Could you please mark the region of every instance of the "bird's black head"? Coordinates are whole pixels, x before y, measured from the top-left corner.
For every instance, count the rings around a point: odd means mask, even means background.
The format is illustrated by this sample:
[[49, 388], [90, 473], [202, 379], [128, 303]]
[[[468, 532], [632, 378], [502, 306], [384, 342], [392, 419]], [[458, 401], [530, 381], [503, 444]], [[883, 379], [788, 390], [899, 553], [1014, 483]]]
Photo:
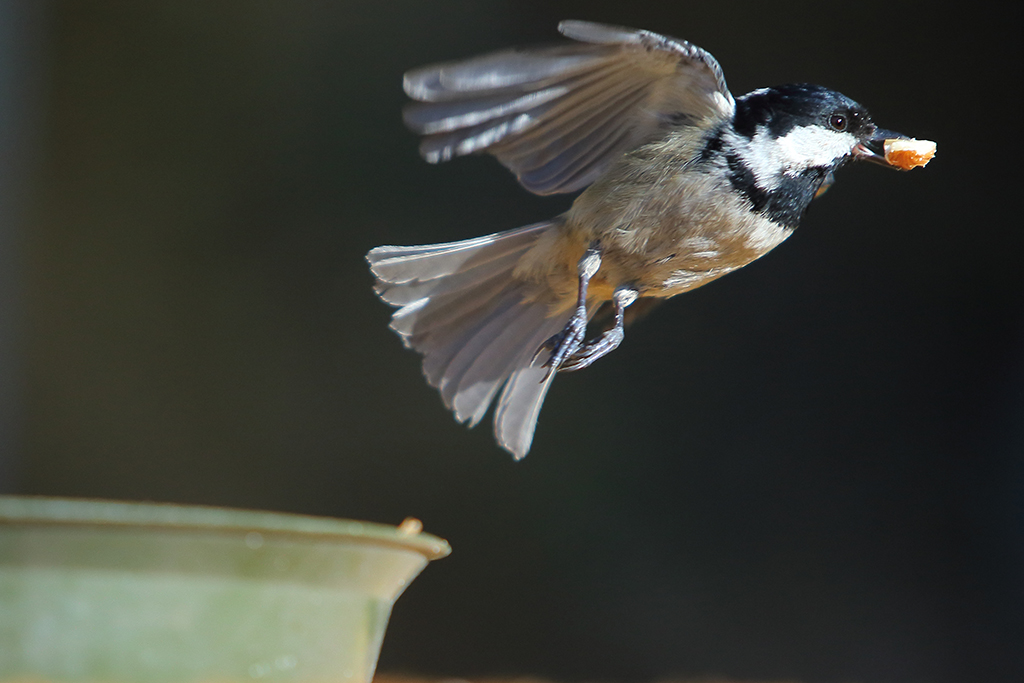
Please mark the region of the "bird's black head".
[[795, 227], [812, 199], [831, 183], [833, 172], [849, 160], [860, 158], [885, 161], [880, 151], [884, 138], [903, 136], [876, 128], [864, 106], [839, 93], [816, 85], [796, 84], [756, 90], [738, 99], [732, 126], [719, 132], [708, 144], [708, 152], [724, 157], [732, 187], [750, 201], [752, 209], [788, 227]]
[[738, 133], [751, 138], [761, 129], [765, 129], [775, 138], [783, 137], [798, 127], [819, 126], [824, 129], [841, 133], [846, 132], [856, 137], [871, 136], [876, 129], [866, 109], [858, 103], [842, 94], [823, 87], [809, 84], [789, 84], [752, 91], [737, 100], [734, 127]]
[[757, 136], [782, 143], [775, 160], [789, 165], [788, 172], [798, 171], [802, 168], [819, 167], [834, 169], [851, 159], [865, 159], [887, 166], [881, 149], [885, 139], [906, 138], [901, 134], [877, 128], [865, 107], [841, 93], [813, 84], [789, 84], [752, 91], [737, 100], [733, 127], [736, 132], [752, 141]]

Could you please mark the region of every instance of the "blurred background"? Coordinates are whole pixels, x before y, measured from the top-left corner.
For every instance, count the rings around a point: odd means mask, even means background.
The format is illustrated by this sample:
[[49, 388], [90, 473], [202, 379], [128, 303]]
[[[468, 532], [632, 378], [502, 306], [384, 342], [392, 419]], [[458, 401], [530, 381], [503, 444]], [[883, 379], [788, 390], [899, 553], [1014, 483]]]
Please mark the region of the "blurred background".
[[[537, 675], [559, 680], [639, 681], [708, 675], [824, 682], [1009, 681], [1024, 675], [1024, 238], [1013, 194], [1020, 191], [1020, 8], [1009, 3], [901, 14], [888, 3], [647, 3], [489, 0], [72, 2], [0, 1], [0, 491], [226, 505], [394, 522], [412, 514], [453, 545], [452, 556], [429, 567], [397, 603], [381, 657], [380, 670], [435, 675]], [[420, 161], [415, 137], [401, 126], [401, 74], [412, 67], [513, 45], [552, 41], [564, 17], [638, 26], [691, 40], [719, 58], [734, 94], [781, 82], [814, 82], [837, 89], [867, 105], [880, 125], [939, 142], [938, 158], [927, 169], [899, 175], [873, 167], [846, 169], [787, 244], [736, 274], [669, 302], [631, 330], [619, 351], [584, 372], [560, 377], [548, 397], [531, 454], [518, 464], [495, 446], [487, 423], [470, 432], [455, 422], [420, 376], [419, 361], [386, 327], [390, 310], [374, 298], [363, 255], [372, 246], [456, 240], [530, 223], [565, 210], [572, 197], [532, 197], [491, 158], [475, 157], [436, 167]]]

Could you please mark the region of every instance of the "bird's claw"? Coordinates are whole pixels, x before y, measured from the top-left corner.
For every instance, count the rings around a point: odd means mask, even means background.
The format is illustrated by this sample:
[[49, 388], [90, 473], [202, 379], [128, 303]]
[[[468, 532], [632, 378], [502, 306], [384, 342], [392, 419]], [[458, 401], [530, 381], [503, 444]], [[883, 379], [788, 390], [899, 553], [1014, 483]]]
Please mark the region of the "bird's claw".
[[587, 324], [586, 309], [576, 311], [562, 330], [545, 341], [538, 350], [535, 358], [547, 349], [551, 352], [549, 357], [541, 366], [547, 368], [549, 372], [560, 370], [566, 360], [572, 357], [583, 345]]
[[601, 266], [601, 246], [595, 242], [586, 249], [577, 264], [578, 280], [578, 290], [576, 310], [561, 332], [554, 335], [544, 342], [534, 355], [533, 360], [546, 350], [551, 350], [551, 355], [541, 366], [548, 369], [541, 381], [546, 381], [552, 372], [560, 369], [564, 361], [578, 351], [583, 344], [588, 321], [587, 306], [587, 295], [588, 283]]
[[587, 316], [586, 309], [582, 307], [578, 309], [562, 331], [548, 339], [537, 351], [534, 360], [545, 350], [551, 350], [551, 355], [542, 367], [549, 368], [544, 377], [545, 381], [552, 371], [567, 372], [575, 371], [585, 368], [617, 348], [624, 338], [625, 309], [639, 297], [639, 291], [633, 286], [621, 286], [614, 292], [615, 318], [613, 326], [596, 339], [589, 342], [584, 341], [587, 324]]
[[619, 346], [625, 336], [622, 328], [614, 327], [605, 332], [597, 339], [588, 343], [582, 344], [572, 353], [567, 356], [558, 368], [559, 372], [570, 372], [580, 370], [587, 367], [600, 358], [614, 350]]
[[625, 309], [637, 299], [639, 293], [636, 288], [629, 286], [621, 286], [614, 292], [613, 299], [616, 311], [615, 321], [612, 327], [604, 332], [600, 337], [590, 342], [584, 343], [581, 336], [579, 344], [562, 358], [557, 370], [563, 372], [576, 371], [587, 367], [600, 358], [614, 350], [619, 346], [624, 338], [624, 319]]

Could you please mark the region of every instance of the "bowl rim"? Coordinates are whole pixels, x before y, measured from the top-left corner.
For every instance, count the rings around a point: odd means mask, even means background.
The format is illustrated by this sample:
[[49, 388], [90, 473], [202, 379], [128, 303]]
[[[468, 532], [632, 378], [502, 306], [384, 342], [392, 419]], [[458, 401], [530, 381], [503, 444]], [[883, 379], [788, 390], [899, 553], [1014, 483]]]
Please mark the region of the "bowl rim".
[[326, 542], [344, 540], [418, 552], [430, 560], [440, 559], [451, 553], [450, 545], [444, 539], [422, 532], [408, 533], [395, 526], [380, 523], [302, 514], [215, 506], [145, 501], [130, 501], [93, 498], [78, 498], [31, 495], [0, 495], [0, 527], [34, 525], [138, 529], [142, 528], [156, 531], [231, 532], [255, 533], [274, 539], [290, 538]]

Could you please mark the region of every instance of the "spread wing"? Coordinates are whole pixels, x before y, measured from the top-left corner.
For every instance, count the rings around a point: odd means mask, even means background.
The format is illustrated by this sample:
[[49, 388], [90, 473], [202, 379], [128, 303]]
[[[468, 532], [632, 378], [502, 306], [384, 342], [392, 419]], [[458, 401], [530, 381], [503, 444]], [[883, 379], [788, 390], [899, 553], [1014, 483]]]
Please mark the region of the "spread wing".
[[618, 156], [658, 136], [666, 125], [706, 126], [731, 117], [736, 106], [718, 62], [706, 51], [687, 42], [645, 31], [580, 21], [561, 21], [559, 32], [577, 42], [549, 47], [502, 51], [462, 61], [424, 67], [405, 74], [405, 92], [416, 101], [405, 108], [405, 123], [424, 137], [419, 150], [427, 161], [435, 163], [474, 152], [489, 152], [514, 173], [524, 187], [537, 194], [569, 193], [591, 184]]

